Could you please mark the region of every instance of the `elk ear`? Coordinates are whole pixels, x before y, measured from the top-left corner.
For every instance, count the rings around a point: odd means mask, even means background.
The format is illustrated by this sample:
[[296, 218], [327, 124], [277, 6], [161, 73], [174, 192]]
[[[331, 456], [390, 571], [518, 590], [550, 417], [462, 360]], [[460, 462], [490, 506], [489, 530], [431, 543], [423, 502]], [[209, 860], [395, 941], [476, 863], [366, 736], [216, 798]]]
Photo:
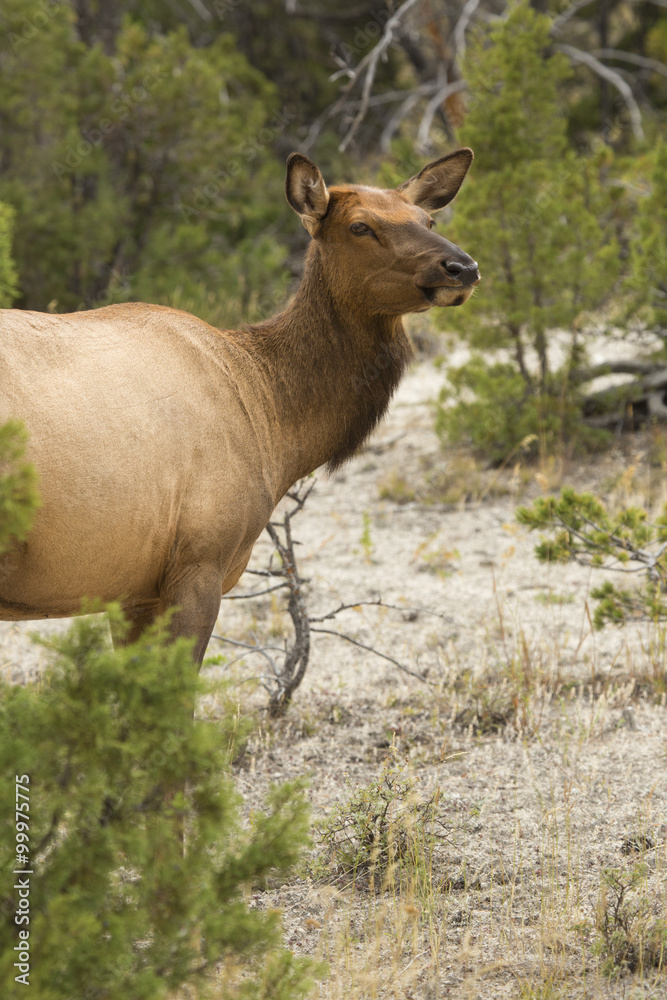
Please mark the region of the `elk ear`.
[[413, 203], [430, 212], [443, 208], [455, 197], [466, 175], [474, 157], [472, 150], [466, 146], [427, 165], [417, 174], [399, 186], [397, 190], [403, 194]]
[[310, 234], [314, 235], [321, 220], [326, 214], [329, 201], [329, 194], [320, 171], [308, 158], [299, 153], [292, 153], [288, 158], [285, 192], [288, 203], [301, 218], [303, 224]]

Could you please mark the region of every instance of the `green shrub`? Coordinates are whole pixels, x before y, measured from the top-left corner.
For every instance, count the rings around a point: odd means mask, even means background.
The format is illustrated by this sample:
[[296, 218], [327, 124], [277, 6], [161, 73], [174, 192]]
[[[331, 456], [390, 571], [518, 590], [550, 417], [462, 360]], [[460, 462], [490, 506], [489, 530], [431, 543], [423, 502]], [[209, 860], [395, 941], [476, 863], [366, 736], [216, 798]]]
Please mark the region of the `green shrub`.
[[[571, 326], [585, 311], [600, 305], [611, 292], [619, 267], [619, 250], [611, 225], [611, 199], [604, 182], [610, 154], [603, 150], [597, 159], [580, 157], [568, 149], [566, 114], [560, 91], [571, 73], [565, 56], [550, 51], [550, 19], [523, 2], [510, 5], [508, 16], [479, 29], [467, 50], [463, 70], [472, 97], [468, 113], [456, 139], [475, 150], [476, 160], [463, 196], [457, 204], [446, 235], [478, 259], [483, 282], [462, 311], [443, 310], [439, 319], [450, 329], [460, 329], [473, 348], [491, 351], [506, 347], [510, 361], [483, 369], [478, 358], [457, 377], [479, 397], [477, 411], [461, 399], [453, 407], [461, 411], [439, 418], [439, 431], [453, 442], [470, 436], [498, 462], [532, 433], [548, 447], [556, 434], [568, 435], [578, 422], [578, 402], [565, 372], [555, 373], [549, 354], [550, 330]], [[570, 351], [570, 368], [581, 359], [575, 336]]]
[[[236, 724], [191, 720], [191, 706], [200, 686], [188, 642], [169, 643], [163, 623], [149, 630], [137, 643], [113, 650], [104, 618], [80, 618], [66, 635], [49, 641], [54, 663], [38, 686], [3, 686], [0, 710], [0, 761], [5, 778], [0, 790], [0, 854], [4, 873], [23, 870], [32, 874], [4, 875], [0, 929], [0, 993], [7, 998], [29, 995], [37, 1000], [148, 1000], [169, 997], [186, 985], [227, 997], [303, 997], [309, 988], [305, 964], [280, 948], [278, 915], [248, 906], [246, 891], [274, 869], [287, 869], [296, 859], [307, 834], [307, 810], [298, 783], [272, 788], [266, 813], [254, 812], [249, 832], [240, 826], [239, 799], [229, 778], [230, 756], [239, 734]], [[15, 924], [19, 878], [29, 883], [29, 923]], [[29, 951], [29, 992], [17, 977], [17, 944]], [[108, 609], [116, 628], [122, 626], [118, 608]], [[185, 857], [179, 832], [185, 824]], [[20, 943], [19, 930], [30, 935]]]
[[609, 433], [583, 426], [577, 398], [567, 392], [567, 382], [557, 375], [548, 377], [544, 387], [528, 384], [511, 362], [488, 364], [477, 354], [465, 365], [448, 370], [449, 387], [441, 391], [436, 418], [436, 433], [451, 443], [468, 445], [494, 463], [499, 463], [518, 453], [527, 456], [552, 453], [565, 448], [571, 452], [592, 450], [607, 442]]
[[653, 967], [663, 967], [667, 945], [667, 921], [664, 914], [656, 918], [655, 904], [646, 893], [647, 865], [638, 862], [632, 869], [610, 868], [603, 869], [599, 898], [596, 905], [594, 926], [596, 933], [593, 950], [601, 960], [603, 974], [610, 978], [641, 970], [647, 971]]
[[[223, 326], [264, 316], [283, 295], [286, 280], [283, 226], [291, 214], [283, 195], [284, 169], [273, 153], [273, 144], [292, 119], [277, 88], [249, 63], [216, 16], [204, 44], [193, 44], [184, 23], [172, 30], [160, 30], [161, 11], [137, 10], [136, 5], [114, 4], [113, 15], [100, 4], [88, 5], [87, 30], [80, 30], [77, 4], [70, 0], [49, 4], [47, 18], [31, 0], [4, 0], [0, 8], [0, 30], [7, 45], [0, 74], [0, 106], [4, 111], [0, 140], [0, 197], [16, 211], [14, 255], [20, 280], [22, 307], [45, 310], [53, 301], [60, 312], [132, 299], [196, 309], [203, 319]], [[116, 29], [103, 46], [98, 39], [116, 20]], [[119, 7], [128, 13], [121, 22]]]
[[393, 879], [395, 866], [408, 861], [413, 872], [425, 863], [432, 848], [431, 830], [438, 794], [425, 801], [419, 801], [415, 779], [408, 773], [406, 765], [398, 762], [397, 752], [394, 747], [392, 754], [385, 760], [378, 778], [351, 791], [346, 801], [336, 804], [328, 817], [317, 825], [319, 840], [326, 854], [325, 868], [330, 872], [356, 882], [368, 882], [376, 889]]
[[631, 246], [630, 261], [630, 272], [626, 285], [631, 295], [631, 303], [634, 308], [643, 308], [644, 317], [649, 324], [666, 326], [667, 322], [667, 143], [662, 141], [657, 146], [653, 155], [653, 168], [649, 194], [640, 201], [636, 229]]
[[11, 255], [11, 241], [14, 213], [10, 206], [0, 202], [0, 308], [5, 308], [10, 306], [18, 291], [17, 282], [17, 275]]
[[612, 514], [599, 499], [590, 493], [578, 494], [571, 488], [564, 488], [559, 497], [539, 498], [530, 508], [522, 507], [517, 510], [517, 521], [532, 530], [545, 532], [535, 550], [536, 557], [544, 563], [574, 561], [596, 568], [635, 573], [636, 586], [632, 589], [620, 588], [608, 581], [591, 591], [592, 597], [598, 601], [593, 620], [596, 628], [600, 629], [607, 623], [622, 624], [629, 618], [663, 621], [667, 619], [667, 506], [655, 523], [650, 522], [646, 511], [638, 507], [626, 508]]

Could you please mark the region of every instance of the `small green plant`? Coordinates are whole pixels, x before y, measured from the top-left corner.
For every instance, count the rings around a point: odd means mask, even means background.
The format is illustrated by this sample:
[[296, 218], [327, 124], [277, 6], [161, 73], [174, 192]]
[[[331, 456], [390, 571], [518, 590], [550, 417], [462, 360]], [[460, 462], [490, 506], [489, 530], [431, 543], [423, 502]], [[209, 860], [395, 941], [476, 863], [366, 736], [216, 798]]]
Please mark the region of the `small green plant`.
[[[6, 874], [0, 894], [0, 991], [6, 999], [22, 996], [27, 982], [34, 1000], [117, 997], [127, 1000], [161, 1000], [188, 986], [198, 993], [216, 984], [227, 997], [299, 998], [308, 991], [307, 965], [282, 949], [277, 915], [248, 907], [245, 893], [274, 869], [284, 870], [294, 863], [307, 836], [307, 808], [297, 783], [272, 789], [266, 810], [253, 813], [250, 832], [241, 828], [238, 797], [228, 777], [232, 750], [239, 732], [238, 720], [192, 722], [191, 707], [201, 686], [188, 641], [169, 642], [164, 622], [148, 630], [138, 642], [113, 650], [104, 618], [78, 618], [68, 633], [49, 642], [55, 661], [39, 686], [2, 686], [0, 702], [0, 763], [5, 779], [0, 786], [0, 865]], [[26, 872], [24, 884], [29, 886], [29, 920], [17, 927], [15, 915], [27, 893], [16, 890], [15, 868]], [[16, 954], [23, 954], [27, 978], [17, 983]], [[108, 610], [116, 633], [124, 628], [118, 607]], [[222, 970], [226, 963], [240, 971], [229, 977]]]
[[469, 731], [477, 736], [502, 732], [517, 722], [517, 699], [509, 687], [491, 683], [487, 677], [472, 684], [465, 705], [455, 714], [453, 722], [460, 729]]
[[628, 507], [613, 515], [599, 499], [590, 493], [578, 494], [571, 488], [565, 488], [558, 497], [539, 498], [531, 507], [518, 508], [516, 516], [519, 522], [531, 530], [540, 530], [548, 533], [535, 548], [536, 557], [543, 562], [566, 562], [571, 560], [593, 567], [639, 574], [643, 585], [633, 590], [620, 588], [608, 581], [590, 593], [599, 602], [594, 614], [594, 626], [599, 629], [607, 623], [622, 624], [629, 618], [643, 618], [656, 621], [667, 620], [667, 604], [664, 597], [667, 587], [667, 506], [655, 523], [650, 522], [646, 511], [638, 507]]
[[425, 571], [444, 578], [449, 577], [456, 569], [456, 561], [461, 558], [458, 550], [454, 549], [452, 550], [441, 547], [425, 554], [423, 558], [423, 564], [419, 567]]
[[362, 513], [362, 532], [360, 541], [366, 562], [371, 563], [373, 551], [374, 548], [371, 535], [371, 529], [372, 521], [371, 516], [367, 510]]
[[646, 879], [647, 869], [645, 864], [636, 864], [631, 871], [617, 868], [603, 869], [599, 898], [595, 910], [595, 930], [597, 934], [593, 950], [602, 960], [603, 975], [610, 977], [634, 972], [639, 969], [662, 968], [665, 962], [667, 945], [667, 920], [665, 916], [657, 917], [650, 901], [641, 891]]
[[379, 487], [379, 498], [393, 501], [399, 504], [404, 504], [412, 502], [416, 499], [416, 494], [414, 488], [408, 484], [407, 480], [394, 469], [391, 473]]
[[385, 760], [378, 778], [366, 785], [353, 790], [347, 800], [334, 807], [330, 816], [318, 823], [316, 829], [319, 840], [327, 855], [326, 866], [328, 870], [355, 882], [369, 882], [373, 887], [376, 876], [381, 881], [393, 872], [394, 866], [410, 858], [412, 862], [423, 853], [420, 847], [428, 838], [438, 798], [438, 793], [424, 802], [419, 801], [415, 786], [415, 779], [409, 774], [405, 763], [399, 762], [396, 748], [392, 747], [391, 753]]
[[562, 982], [556, 981], [553, 977], [549, 976], [547, 980], [536, 984], [533, 982], [523, 982], [516, 1000], [568, 1000], [570, 993], [567, 986], [564, 986]]
[[574, 603], [575, 598], [575, 594], [556, 594], [551, 591], [536, 594], [535, 598], [538, 602], [548, 606], [557, 605], [555, 606], [560, 606]]

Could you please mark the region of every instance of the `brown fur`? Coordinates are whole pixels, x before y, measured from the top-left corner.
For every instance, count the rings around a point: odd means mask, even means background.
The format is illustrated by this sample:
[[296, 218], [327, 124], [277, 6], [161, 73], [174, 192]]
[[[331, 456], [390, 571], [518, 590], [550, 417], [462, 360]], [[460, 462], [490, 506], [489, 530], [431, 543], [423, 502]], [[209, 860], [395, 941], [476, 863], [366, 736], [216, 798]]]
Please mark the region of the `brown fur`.
[[[464, 252], [429, 230], [430, 218], [418, 203], [441, 207], [455, 195], [473, 156], [467, 149], [438, 161], [393, 192], [344, 184], [327, 190], [316, 166], [297, 153], [288, 160], [287, 198], [313, 236], [300, 289], [285, 310], [267, 321], [235, 331], [217, 331], [192, 315], [172, 309], [136, 303], [59, 316], [4, 309], [0, 316], [0, 423], [11, 416], [23, 420], [30, 434], [29, 457], [38, 470], [43, 504], [27, 543], [0, 558], [0, 619], [15, 620], [76, 615], [84, 598], [122, 599], [135, 638], [158, 613], [175, 604], [174, 634], [196, 637], [195, 655], [201, 661], [219, 610], [220, 595], [235, 586], [277, 502], [296, 480], [325, 463], [333, 470], [355, 452], [383, 415], [412, 353], [400, 316], [466, 300], [479, 279], [476, 264]], [[373, 230], [353, 233], [363, 223]]]

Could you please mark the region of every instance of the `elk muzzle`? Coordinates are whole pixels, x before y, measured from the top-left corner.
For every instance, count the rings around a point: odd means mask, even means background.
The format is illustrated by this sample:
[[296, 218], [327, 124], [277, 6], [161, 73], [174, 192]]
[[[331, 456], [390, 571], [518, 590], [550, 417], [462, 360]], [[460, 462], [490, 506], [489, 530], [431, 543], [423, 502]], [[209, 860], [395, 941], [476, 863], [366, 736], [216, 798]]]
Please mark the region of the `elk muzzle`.
[[481, 279], [477, 262], [458, 246], [435, 234], [428, 234], [437, 240], [437, 245], [432, 247], [436, 258], [429, 267], [424, 269], [417, 275], [416, 283], [430, 305], [441, 306], [460, 305], [470, 297], [473, 288]]
[[461, 251], [461, 256], [464, 260], [443, 260], [443, 267], [448, 277], [452, 279], [456, 285], [469, 286], [475, 286], [481, 279], [477, 262]]

